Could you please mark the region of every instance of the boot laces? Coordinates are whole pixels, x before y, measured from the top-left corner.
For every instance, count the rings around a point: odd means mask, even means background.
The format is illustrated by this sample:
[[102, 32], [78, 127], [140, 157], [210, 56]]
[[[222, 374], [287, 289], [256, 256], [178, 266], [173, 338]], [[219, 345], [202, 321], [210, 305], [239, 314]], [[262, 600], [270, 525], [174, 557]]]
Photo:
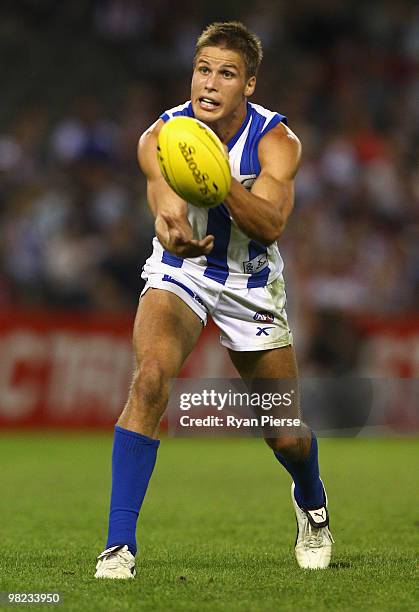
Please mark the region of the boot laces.
[[313, 549], [318, 548], [322, 548], [325, 543], [325, 539], [329, 543], [334, 543], [332, 535], [328, 527], [315, 528], [311, 525], [308, 519], [306, 522], [304, 536], [304, 543], [307, 548]]
[[111, 553], [102, 560], [103, 564], [109, 569], [117, 569], [122, 565], [129, 568], [130, 560], [126, 552], [117, 551]]

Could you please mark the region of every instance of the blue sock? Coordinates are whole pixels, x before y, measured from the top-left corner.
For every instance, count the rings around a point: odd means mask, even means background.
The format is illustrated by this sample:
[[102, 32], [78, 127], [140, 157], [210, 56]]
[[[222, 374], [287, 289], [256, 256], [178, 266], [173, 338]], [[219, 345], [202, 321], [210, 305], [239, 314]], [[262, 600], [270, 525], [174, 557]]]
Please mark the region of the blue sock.
[[115, 426], [114, 442], [112, 456], [112, 489], [110, 507], [108, 538], [106, 548], [118, 545], [127, 545], [131, 553], [135, 555], [137, 551], [136, 538], [136, 526], [138, 517], [154, 467], [160, 442], [147, 436]]
[[295, 484], [295, 490], [294, 494], [298, 505], [302, 508], [307, 509], [315, 509], [324, 505], [325, 501], [323, 486], [319, 476], [318, 453], [318, 448], [317, 439], [313, 431], [312, 436], [310, 452], [308, 458], [302, 462], [292, 461], [283, 457], [279, 452], [274, 452], [275, 456], [290, 474]]

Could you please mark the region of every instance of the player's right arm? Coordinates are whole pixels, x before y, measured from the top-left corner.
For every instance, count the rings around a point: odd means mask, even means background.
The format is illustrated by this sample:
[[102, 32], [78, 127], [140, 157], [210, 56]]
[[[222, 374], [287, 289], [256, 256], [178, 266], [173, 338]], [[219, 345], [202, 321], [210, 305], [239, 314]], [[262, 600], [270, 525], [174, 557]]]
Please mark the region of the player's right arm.
[[162, 176], [157, 159], [157, 138], [164, 122], [160, 119], [141, 135], [138, 146], [138, 162], [147, 179], [147, 197], [150, 208], [155, 218], [155, 228], [157, 237], [165, 250], [175, 255], [185, 258], [190, 258], [209, 253], [213, 249], [214, 237], [210, 235], [200, 240], [193, 239], [192, 228], [187, 217], [188, 205], [171, 189]]

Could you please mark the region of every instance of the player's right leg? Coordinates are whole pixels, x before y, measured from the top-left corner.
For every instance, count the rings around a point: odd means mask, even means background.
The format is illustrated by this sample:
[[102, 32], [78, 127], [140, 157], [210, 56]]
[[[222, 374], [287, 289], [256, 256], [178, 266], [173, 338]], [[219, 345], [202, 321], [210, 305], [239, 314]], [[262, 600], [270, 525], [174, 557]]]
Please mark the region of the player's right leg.
[[176, 377], [185, 360], [195, 345], [202, 329], [202, 322], [195, 312], [178, 296], [168, 291], [151, 288], [141, 298], [134, 326], [134, 344], [136, 360], [136, 368], [126, 405], [116, 425], [112, 458], [112, 485], [108, 537], [106, 549], [99, 557], [95, 577], [100, 578], [130, 578], [135, 575], [136, 525], [139, 513], [156, 460], [159, 441], [155, 438], [159, 423], [167, 405], [170, 379]]
[[202, 328], [202, 322], [195, 312], [178, 296], [168, 291], [151, 288], [141, 298], [134, 326], [134, 347], [136, 359], [136, 367], [127, 403], [118, 421], [119, 426], [153, 438], [167, 404], [170, 379], [176, 377], [185, 360], [198, 341]]

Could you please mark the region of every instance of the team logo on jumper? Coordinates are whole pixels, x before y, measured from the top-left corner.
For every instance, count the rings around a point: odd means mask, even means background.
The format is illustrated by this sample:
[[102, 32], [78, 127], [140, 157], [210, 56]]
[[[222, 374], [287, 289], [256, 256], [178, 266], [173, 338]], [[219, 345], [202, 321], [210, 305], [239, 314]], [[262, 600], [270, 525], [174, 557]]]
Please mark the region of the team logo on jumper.
[[260, 321], [268, 323], [273, 323], [274, 321], [274, 316], [272, 313], [264, 311], [259, 311], [254, 314], [253, 319], [256, 321]]

